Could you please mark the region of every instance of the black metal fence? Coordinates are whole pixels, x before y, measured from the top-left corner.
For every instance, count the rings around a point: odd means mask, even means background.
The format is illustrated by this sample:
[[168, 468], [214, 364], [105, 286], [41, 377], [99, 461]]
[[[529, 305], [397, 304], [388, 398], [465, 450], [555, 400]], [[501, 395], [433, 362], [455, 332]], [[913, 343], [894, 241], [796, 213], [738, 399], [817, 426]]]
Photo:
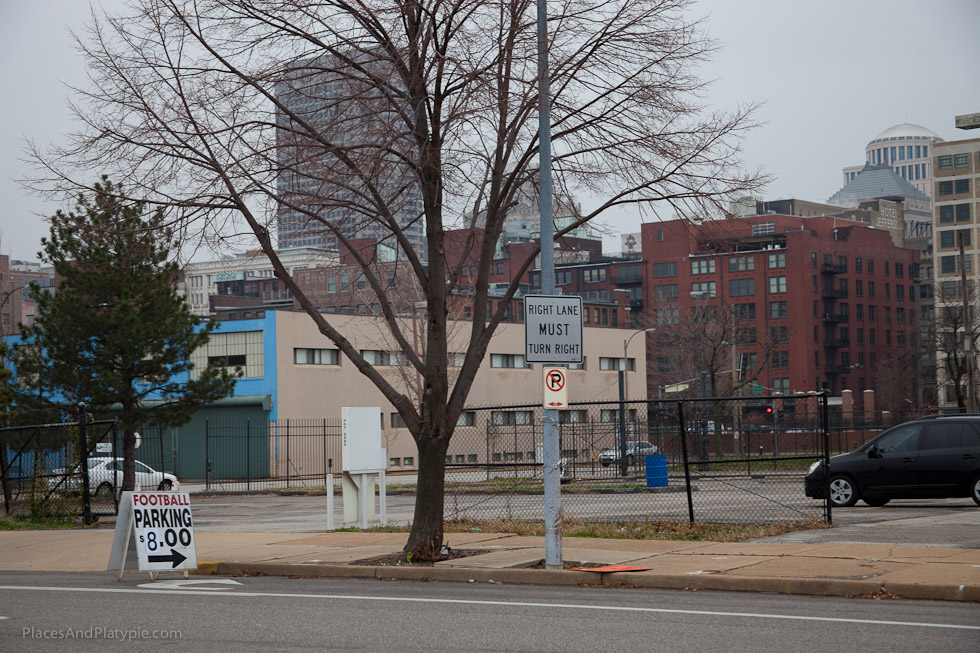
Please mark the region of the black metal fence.
[[243, 420], [207, 421], [205, 431], [206, 489], [224, 491], [243, 491], [278, 488], [324, 487], [328, 473], [340, 470], [342, 443], [341, 421], [337, 419], [287, 420], [272, 423]]
[[[881, 430], [881, 426], [840, 424], [831, 433], [825, 395], [810, 395], [646, 402], [574, 404], [557, 414], [562, 472], [562, 510], [565, 517], [586, 521], [675, 520], [754, 523], [830, 519], [828, 503], [804, 497], [802, 480], [811, 464], [836, 452], [848, 451]], [[456, 432], [447, 457], [447, 518], [543, 520], [543, 411], [539, 405], [475, 408]]]
[[92, 475], [82, 472], [99, 461], [99, 452], [99, 442], [112, 442], [116, 424], [111, 420], [87, 422], [83, 418], [76, 422], [14, 426], [0, 429], [0, 483], [2, 487], [4, 511], [7, 515], [39, 519], [68, 519], [81, 516], [88, 522], [100, 515], [115, 515], [118, 509], [114, 481], [110, 481], [111, 489], [103, 493], [99, 483], [92, 483]]

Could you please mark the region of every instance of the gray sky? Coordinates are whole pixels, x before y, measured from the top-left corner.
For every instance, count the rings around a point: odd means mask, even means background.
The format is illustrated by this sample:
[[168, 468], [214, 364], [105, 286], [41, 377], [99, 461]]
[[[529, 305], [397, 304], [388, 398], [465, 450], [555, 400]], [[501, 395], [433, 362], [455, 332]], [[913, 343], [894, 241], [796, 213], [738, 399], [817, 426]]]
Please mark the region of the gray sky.
[[[980, 133], [954, 129], [954, 115], [980, 111], [980, 79], [976, 68], [980, 57], [980, 3], [976, 0], [702, 0], [693, 7], [697, 15], [710, 14], [706, 28], [722, 49], [704, 70], [704, 77], [716, 80], [707, 99], [721, 109], [752, 101], [765, 102], [756, 117], [765, 124], [744, 140], [745, 160], [750, 165], [761, 165], [776, 178], [765, 194], [768, 199], [787, 197], [823, 201], [842, 186], [842, 167], [863, 163], [865, 144], [886, 128], [909, 121], [926, 127], [948, 140], [980, 137]], [[25, 137], [43, 145], [60, 141], [71, 128], [65, 103], [67, 95], [64, 85], [84, 82], [84, 62], [75, 51], [67, 30], [82, 30], [90, 9], [84, 0], [0, 0], [0, 85], [5, 95], [0, 109], [0, 253], [33, 261], [48, 227], [39, 215], [51, 215], [61, 205], [46, 203], [22, 190], [14, 180], [27, 174], [29, 167], [20, 160]], [[622, 232], [639, 230], [638, 217], [608, 215], [606, 221]], [[122, 0], [100, 0], [103, 7], [118, 7]], [[606, 249], [616, 246], [607, 239]]]

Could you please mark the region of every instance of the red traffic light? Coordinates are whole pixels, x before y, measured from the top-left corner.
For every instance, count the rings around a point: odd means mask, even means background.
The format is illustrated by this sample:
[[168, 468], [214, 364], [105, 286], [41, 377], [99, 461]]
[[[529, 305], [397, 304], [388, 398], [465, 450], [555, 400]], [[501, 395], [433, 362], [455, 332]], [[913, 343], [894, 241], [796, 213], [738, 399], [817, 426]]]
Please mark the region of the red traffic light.
[[765, 411], [767, 415], [768, 414], [772, 414], [773, 410], [772, 407], [766, 407]]

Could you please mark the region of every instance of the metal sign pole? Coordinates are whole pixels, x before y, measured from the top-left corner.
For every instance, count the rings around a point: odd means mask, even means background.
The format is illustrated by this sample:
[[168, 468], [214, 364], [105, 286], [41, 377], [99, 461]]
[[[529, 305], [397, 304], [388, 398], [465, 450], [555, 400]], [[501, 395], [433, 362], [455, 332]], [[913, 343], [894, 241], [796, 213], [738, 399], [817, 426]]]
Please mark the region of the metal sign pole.
[[[554, 293], [554, 229], [552, 213], [550, 110], [548, 64], [547, 0], [537, 0], [538, 48], [539, 134], [539, 170], [540, 192], [539, 197], [542, 294], [549, 295]], [[545, 562], [548, 569], [562, 569], [562, 527], [559, 464], [559, 438], [557, 426], [558, 414], [555, 409], [544, 409], [543, 427], [546, 558]]]

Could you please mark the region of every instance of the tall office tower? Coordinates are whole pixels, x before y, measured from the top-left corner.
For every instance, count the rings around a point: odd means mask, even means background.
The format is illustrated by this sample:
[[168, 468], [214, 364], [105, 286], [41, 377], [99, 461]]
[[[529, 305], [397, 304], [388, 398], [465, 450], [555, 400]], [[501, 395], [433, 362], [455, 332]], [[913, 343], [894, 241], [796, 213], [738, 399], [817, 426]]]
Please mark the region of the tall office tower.
[[356, 67], [329, 56], [298, 60], [290, 66], [277, 88], [277, 147], [279, 206], [277, 215], [279, 248], [310, 247], [339, 250], [336, 230], [348, 238], [370, 239], [397, 247], [392, 229], [400, 229], [423, 260], [427, 258], [422, 202], [412, 170], [402, 157], [413, 150], [405, 141], [404, 115], [389, 98], [398, 95], [398, 81], [385, 74], [385, 65], [368, 52], [355, 54]]

